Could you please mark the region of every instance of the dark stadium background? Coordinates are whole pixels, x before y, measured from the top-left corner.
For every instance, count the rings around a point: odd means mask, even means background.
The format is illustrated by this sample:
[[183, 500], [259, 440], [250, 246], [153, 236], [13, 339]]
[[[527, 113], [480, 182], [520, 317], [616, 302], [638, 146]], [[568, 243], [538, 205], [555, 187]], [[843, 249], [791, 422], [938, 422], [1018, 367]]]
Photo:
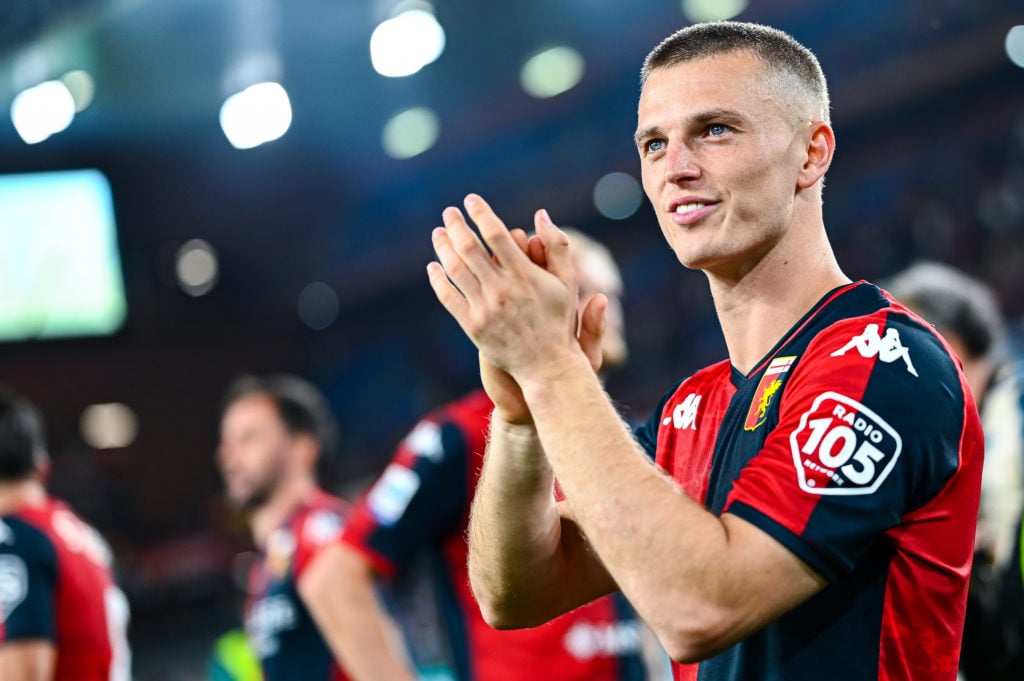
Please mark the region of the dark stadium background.
[[[625, 220], [603, 218], [592, 201], [594, 183], [608, 172], [638, 173], [632, 140], [639, 64], [651, 45], [686, 22], [677, 0], [525, 0], [510, 3], [436, 0], [434, 10], [448, 37], [442, 58], [409, 78], [384, 79], [370, 68], [368, 36], [394, 5], [377, 0], [279, 0], [270, 43], [277, 49], [295, 117], [289, 132], [276, 142], [243, 152], [229, 146], [216, 121], [238, 13], [247, 11], [243, 0], [4, 0], [0, 9], [0, 106], [5, 113], [16, 93], [11, 72], [28, 49], [72, 40], [86, 48], [96, 99], [67, 130], [38, 145], [24, 145], [6, 116], [0, 118], [0, 174], [98, 167], [112, 184], [128, 303], [126, 324], [111, 337], [17, 342], [0, 345], [0, 379], [36, 400], [46, 415], [55, 469], [52, 487], [110, 538], [133, 609], [136, 674], [139, 681], [198, 678], [212, 638], [237, 621], [238, 595], [231, 578], [235, 553], [248, 547], [241, 521], [224, 506], [214, 465], [220, 393], [239, 372], [293, 371], [313, 379], [328, 394], [344, 432], [331, 489], [354, 495], [379, 471], [401, 434], [422, 411], [475, 385], [476, 356], [429, 291], [424, 268], [431, 255], [429, 236], [443, 208], [471, 190], [487, 196], [510, 223], [527, 226], [536, 207], [597, 236], [614, 250], [625, 275], [630, 368], [611, 377], [609, 389], [632, 418], [641, 418], [677, 377], [725, 354], [701, 274], [684, 271], [666, 248], [647, 204]], [[793, 34], [817, 53], [830, 80], [838, 148], [825, 193], [825, 219], [843, 267], [854, 278], [878, 279], [922, 256], [952, 263], [993, 284], [1018, 331], [1024, 307], [1024, 71], [1008, 58], [1005, 36], [1024, 19], [1020, 0], [907, 0], [899, 2], [820, 2], [813, 0], [751, 0], [738, 18], [769, 23]], [[553, 99], [532, 99], [518, 87], [518, 66], [528, 54], [552, 42], [572, 45], [586, 57], [586, 71], [579, 86]], [[415, 158], [397, 162], [380, 151], [380, 128], [390, 115], [412, 105], [431, 106], [442, 121], [438, 144]], [[108, 401], [127, 404], [138, 416], [138, 437], [127, 447], [97, 450], [85, 443], [78, 427], [83, 408]], [[219, 264], [218, 284], [205, 296], [189, 296], [174, 282], [173, 253], [197, 237], [214, 246]], [[328, 285], [338, 297], [338, 318], [322, 331], [304, 326], [296, 312], [297, 296], [310, 281]]]

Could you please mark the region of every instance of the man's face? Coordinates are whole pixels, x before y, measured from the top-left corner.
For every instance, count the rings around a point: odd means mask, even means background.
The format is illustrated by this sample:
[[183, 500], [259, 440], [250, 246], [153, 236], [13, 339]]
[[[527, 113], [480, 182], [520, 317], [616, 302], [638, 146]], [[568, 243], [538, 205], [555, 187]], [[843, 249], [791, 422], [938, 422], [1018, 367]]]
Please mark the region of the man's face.
[[654, 208], [664, 236], [682, 264], [729, 277], [741, 276], [763, 258], [786, 232], [792, 218], [799, 171], [806, 155], [810, 121], [800, 121], [792, 102], [783, 100], [769, 84], [761, 62], [751, 53], [737, 51], [683, 63], [652, 72], [642, 92], [638, 109], [637, 139], [644, 188]]
[[252, 394], [238, 399], [228, 407], [221, 421], [221, 439], [217, 456], [217, 462], [224, 481], [227, 496], [235, 506], [250, 509], [259, 508], [273, 496], [276, 486], [285, 476], [293, 440], [281, 420], [275, 403], [266, 395]]

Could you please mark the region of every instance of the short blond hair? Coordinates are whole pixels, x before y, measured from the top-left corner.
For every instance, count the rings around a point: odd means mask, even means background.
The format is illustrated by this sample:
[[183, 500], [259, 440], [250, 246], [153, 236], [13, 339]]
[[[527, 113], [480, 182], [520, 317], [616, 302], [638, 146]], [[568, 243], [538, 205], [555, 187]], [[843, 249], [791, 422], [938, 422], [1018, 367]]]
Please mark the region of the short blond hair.
[[763, 64], [775, 87], [791, 96], [796, 95], [807, 102], [814, 110], [815, 118], [830, 123], [830, 102], [826, 78], [815, 54], [788, 34], [778, 29], [760, 24], [745, 22], [721, 21], [695, 24], [681, 29], [664, 39], [645, 57], [640, 77], [642, 87], [653, 71], [670, 67], [680, 63], [735, 51], [747, 51], [755, 55]]

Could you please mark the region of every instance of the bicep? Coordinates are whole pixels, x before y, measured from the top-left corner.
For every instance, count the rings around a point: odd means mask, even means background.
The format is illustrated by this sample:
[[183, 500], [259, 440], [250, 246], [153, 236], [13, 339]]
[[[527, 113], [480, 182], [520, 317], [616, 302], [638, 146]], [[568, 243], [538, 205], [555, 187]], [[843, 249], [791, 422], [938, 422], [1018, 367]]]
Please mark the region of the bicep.
[[300, 597], [306, 606], [324, 637], [335, 651], [345, 643], [341, 637], [375, 611], [376, 593], [372, 569], [360, 553], [348, 546], [337, 542], [325, 547], [312, 557], [297, 581], [296, 587]]
[[303, 601], [322, 627], [331, 626], [339, 620], [356, 613], [357, 606], [364, 601], [375, 598], [375, 579], [372, 566], [358, 551], [341, 542], [336, 542], [322, 548], [308, 563], [297, 581], [297, 590]]
[[6, 643], [0, 646], [0, 679], [7, 681], [52, 681], [54, 673], [56, 656], [56, 649], [52, 641], [40, 639], [25, 639]]

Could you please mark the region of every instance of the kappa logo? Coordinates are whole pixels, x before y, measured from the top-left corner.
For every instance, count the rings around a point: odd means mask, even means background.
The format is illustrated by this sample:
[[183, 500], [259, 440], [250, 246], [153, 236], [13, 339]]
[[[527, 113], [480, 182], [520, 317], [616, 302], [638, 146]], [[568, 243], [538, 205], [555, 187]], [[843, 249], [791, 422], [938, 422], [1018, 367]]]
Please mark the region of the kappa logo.
[[443, 459], [444, 453], [441, 428], [439, 424], [430, 421], [418, 424], [407, 437], [405, 442], [409, 449], [418, 456], [426, 458], [436, 463]]
[[663, 425], [668, 425], [672, 424], [676, 429], [692, 429], [696, 430], [696, 420], [698, 408], [701, 400], [701, 396], [694, 393], [689, 393], [683, 401], [674, 408], [671, 418], [667, 416], [663, 421]]
[[891, 328], [886, 328], [884, 337], [880, 333], [878, 323], [868, 323], [861, 334], [852, 338], [848, 343], [838, 350], [831, 353], [831, 357], [839, 357], [854, 349], [864, 358], [869, 358], [877, 355], [880, 360], [885, 363], [892, 363], [899, 359], [903, 360], [908, 372], [917, 378], [918, 374], [912, 362], [909, 349], [902, 345], [898, 330]]
[[818, 396], [808, 411], [802, 415], [799, 426], [790, 436], [791, 451], [800, 486], [805, 492], [822, 495], [863, 495], [875, 492], [893, 469], [902, 449], [902, 439], [898, 432], [880, 416], [861, 403], [838, 393], [829, 391]]

